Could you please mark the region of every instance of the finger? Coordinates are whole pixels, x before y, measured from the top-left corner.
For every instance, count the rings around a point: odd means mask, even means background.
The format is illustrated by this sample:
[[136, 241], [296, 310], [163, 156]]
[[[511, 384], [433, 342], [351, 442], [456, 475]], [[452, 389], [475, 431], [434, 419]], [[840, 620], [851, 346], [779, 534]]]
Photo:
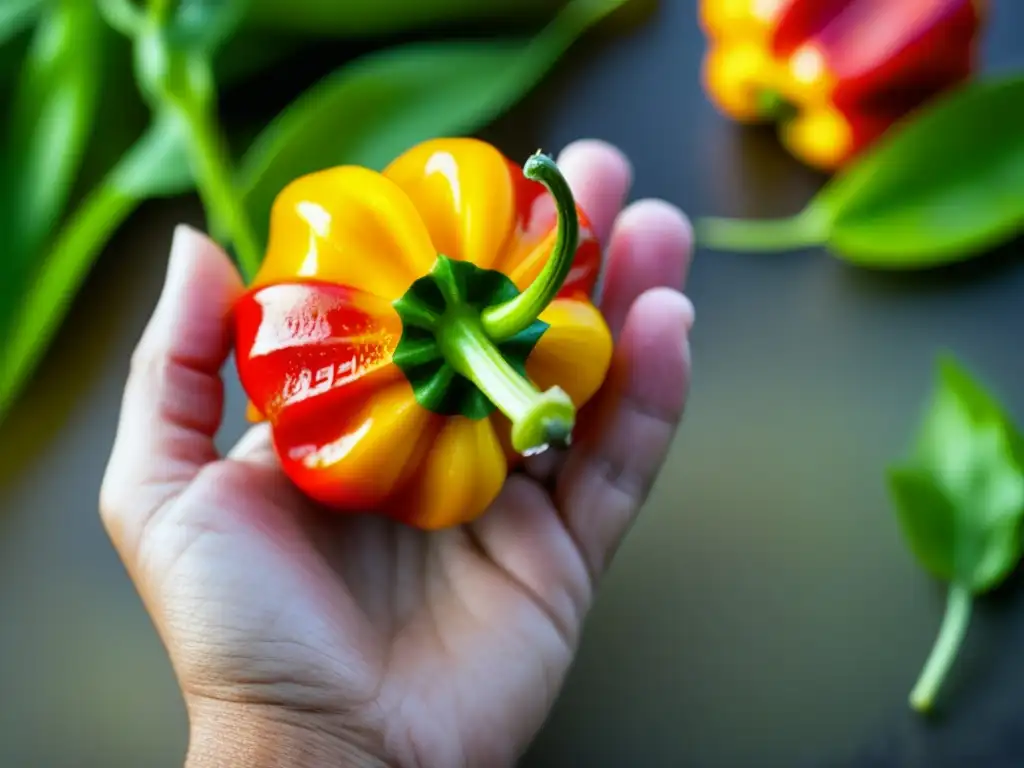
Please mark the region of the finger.
[[[604, 283], [604, 297], [601, 303], [602, 312], [614, 336], [619, 337], [627, 314], [635, 299], [646, 291], [658, 287], [666, 287], [683, 290], [692, 252], [692, 228], [685, 214], [675, 206], [661, 200], [644, 200], [631, 204], [613, 224], [609, 249], [610, 259]], [[551, 450], [530, 458], [524, 464], [525, 471], [540, 483], [548, 485], [565, 464], [566, 451]], [[589, 406], [579, 415], [584, 426], [593, 406]]]
[[596, 238], [602, 245], [606, 243], [616, 218], [620, 211], [629, 192], [633, 173], [629, 161], [621, 151], [606, 142], [588, 139], [574, 142], [565, 147], [556, 161], [572, 191], [577, 204], [586, 214]]
[[688, 336], [694, 311], [688, 299], [674, 289], [661, 287], [644, 292], [627, 314], [610, 376], [599, 403], [597, 428], [591, 437], [579, 443], [571, 452], [557, 482], [555, 497], [567, 529], [579, 548], [593, 578], [599, 577], [606, 569], [610, 559], [645, 500], [664, 461], [682, 415], [688, 387], [690, 366]]
[[628, 313], [635, 299], [649, 289], [661, 286], [683, 291], [691, 258], [693, 238], [691, 224], [681, 210], [667, 202], [650, 199], [635, 202], [624, 211], [615, 223], [609, 247], [608, 263], [600, 303], [602, 311], [615, 337], [619, 336]]
[[273, 443], [272, 426], [267, 422], [262, 422], [248, 429], [226, 455], [227, 459], [256, 467], [262, 469], [284, 473]]
[[116, 437], [101, 489], [101, 512], [115, 545], [129, 545], [153, 513], [194, 477], [202, 466], [217, 457], [213, 439], [222, 419], [223, 387], [219, 372], [230, 350], [229, 312], [243, 289], [242, 280], [224, 253], [205, 237], [184, 225], [175, 231], [164, 288], [156, 308], [132, 356]]

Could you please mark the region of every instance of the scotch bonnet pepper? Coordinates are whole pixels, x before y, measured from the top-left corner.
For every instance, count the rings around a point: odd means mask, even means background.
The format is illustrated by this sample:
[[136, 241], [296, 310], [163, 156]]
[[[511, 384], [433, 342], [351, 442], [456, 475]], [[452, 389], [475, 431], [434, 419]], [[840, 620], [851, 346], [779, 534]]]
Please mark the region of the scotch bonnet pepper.
[[892, 123], [946, 90], [968, 79], [975, 65], [977, 39], [985, 17], [984, 0], [700, 0], [700, 19], [709, 41], [702, 74], [709, 97], [722, 112], [741, 123], [778, 122], [782, 142], [793, 155], [810, 166], [829, 171], [842, 166], [882, 135]]
[[537, 153], [520, 169], [489, 144], [468, 138], [430, 140], [409, 150], [380, 173], [357, 166], [336, 167], [301, 177], [282, 190], [273, 205], [267, 253], [257, 276], [234, 310], [236, 365], [252, 407], [271, 424], [274, 445], [287, 476], [310, 497], [337, 510], [378, 512], [426, 530], [456, 525], [479, 517], [497, 496], [510, 469], [525, 455], [570, 442], [577, 410], [599, 390], [611, 363], [613, 339], [602, 315], [590, 300], [601, 263], [601, 248], [553, 160]]

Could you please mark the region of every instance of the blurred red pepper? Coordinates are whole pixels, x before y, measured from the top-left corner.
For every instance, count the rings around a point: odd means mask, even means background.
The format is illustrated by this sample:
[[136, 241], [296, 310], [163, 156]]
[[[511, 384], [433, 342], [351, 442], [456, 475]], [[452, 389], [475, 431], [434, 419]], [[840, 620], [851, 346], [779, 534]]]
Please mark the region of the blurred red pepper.
[[700, 0], [700, 21], [710, 41], [703, 70], [704, 85], [715, 106], [739, 122], [779, 122], [781, 140], [791, 153], [806, 164], [828, 171], [839, 168], [881, 136], [891, 124], [927, 101], [970, 77], [976, 63], [977, 42], [987, 11], [984, 0]]

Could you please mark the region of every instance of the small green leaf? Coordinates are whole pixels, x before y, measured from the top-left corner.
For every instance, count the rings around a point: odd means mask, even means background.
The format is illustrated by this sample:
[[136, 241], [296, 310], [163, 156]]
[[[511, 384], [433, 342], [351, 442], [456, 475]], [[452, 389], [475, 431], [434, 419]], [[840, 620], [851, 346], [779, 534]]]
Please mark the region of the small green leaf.
[[265, 239], [272, 203], [279, 191], [296, 177], [335, 165], [356, 164], [380, 170], [399, 153], [425, 139], [473, 132], [488, 123], [533, 88], [579, 36], [625, 0], [575, 0], [533, 39], [483, 42], [417, 43], [395, 48], [357, 60], [325, 79], [297, 99], [262, 132], [242, 160], [239, 185], [255, 228]]
[[944, 581], [954, 580], [956, 573], [955, 554], [956, 511], [945, 494], [928, 471], [919, 467], [892, 467], [888, 472], [889, 489], [893, 499], [902, 532], [912, 552], [931, 575]]
[[937, 366], [937, 382], [909, 461], [888, 471], [888, 482], [901, 530], [911, 551], [929, 573], [950, 583], [950, 598], [946, 616], [931, 655], [910, 699], [913, 706], [921, 710], [929, 708], [965, 634], [971, 596], [981, 594], [999, 585], [1017, 567], [1022, 553], [1021, 531], [1024, 520], [1024, 467], [1021, 435], [995, 398], [949, 355], [943, 355]]
[[1024, 131], [1024, 76], [1017, 74], [965, 84], [950, 91], [893, 126], [883, 138], [829, 182], [795, 218], [777, 220], [736, 220], [710, 217], [697, 221], [697, 243], [709, 248], [742, 251], [771, 251], [822, 245], [849, 262], [868, 267], [888, 269], [915, 269], [933, 267], [972, 258], [1024, 231]]
[[939, 573], [945, 572], [944, 578], [963, 584], [976, 593], [992, 589], [1014, 569], [1021, 554], [1020, 528], [1024, 514], [1024, 465], [1015, 451], [1022, 437], [991, 395], [949, 356], [943, 356], [938, 363], [938, 383], [919, 433], [914, 452], [908, 464], [889, 476], [905, 530], [915, 550], [929, 553], [925, 563], [931, 571], [937, 563], [942, 563]]

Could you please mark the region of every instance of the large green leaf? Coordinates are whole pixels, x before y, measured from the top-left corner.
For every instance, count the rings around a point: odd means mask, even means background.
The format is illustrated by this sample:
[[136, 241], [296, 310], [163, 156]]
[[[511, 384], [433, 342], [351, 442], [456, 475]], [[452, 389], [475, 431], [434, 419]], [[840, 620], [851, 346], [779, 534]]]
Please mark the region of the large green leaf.
[[498, 21], [504, 23], [513, 19], [538, 18], [564, 5], [566, 0], [253, 0], [246, 23], [276, 30], [292, 30], [319, 36], [337, 36], [376, 35], [408, 31], [439, 24], [463, 21]]
[[697, 221], [697, 243], [717, 249], [764, 251], [823, 245], [840, 257], [855, 264], [886, 269], [929, 268], [974, 257], [1024, 231], [1024, 105], [1024, 75], [1016, 74], [965, 84], [906, 117], [854, 163], [835, 176], [797, 216], [782, 220], [752, 221], [710, 218]]
[[356, 164], [379, 169], [398, 154], [420, 141], [440, 136], [469, 133], [481, 128], [532, 89], [582, 33], [625, 0], [573, 0], [543, 31], [531, 39], [478, 42], [422, 43], [397, 47], [356, 60], [320, 82], [294, 102], [260, 134], [242, 160], [239, 186], [260, 238], [266, 237], [273, 200], [281, 189], [298, 176], [335, 165]]
[[5, 171], [0, 179], [0, 219], [4, 233], [4, 258], [0, 263], [0, 338], [6, 339], [26, 281], [34, 268], [34, 257], [59, 222], [72, 192], [95, 123], [102, 70], [102, 25], [91, 0], [61, 0], [50, 5], [37, 27], [17, 82], [0, 164]]

